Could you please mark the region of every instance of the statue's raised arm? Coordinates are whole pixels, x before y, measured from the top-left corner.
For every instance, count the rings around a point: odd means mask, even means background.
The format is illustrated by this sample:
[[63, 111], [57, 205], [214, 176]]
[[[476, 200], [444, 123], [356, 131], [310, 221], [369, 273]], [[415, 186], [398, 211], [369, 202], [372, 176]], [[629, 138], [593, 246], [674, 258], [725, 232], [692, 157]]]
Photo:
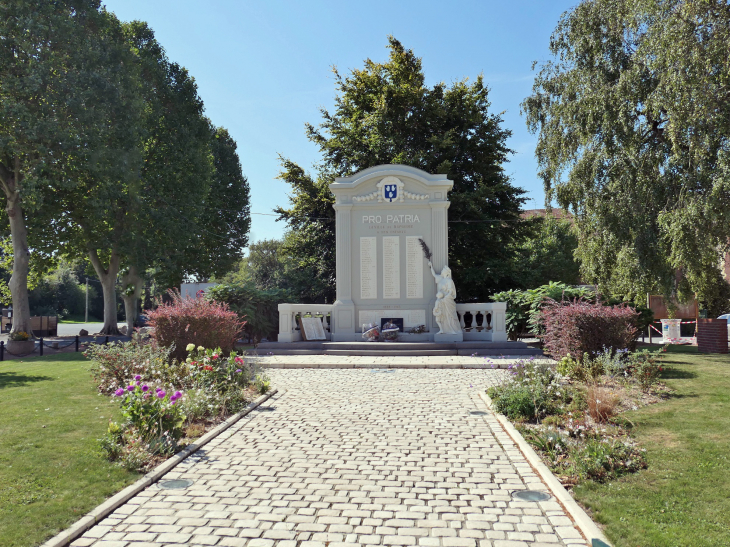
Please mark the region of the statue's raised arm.
[[440, 280], [441, 276], [436, 273], [434, 269], [431, 261], [429, 260], [428, 262], [432, 275], [434, 278], [437, 284]]

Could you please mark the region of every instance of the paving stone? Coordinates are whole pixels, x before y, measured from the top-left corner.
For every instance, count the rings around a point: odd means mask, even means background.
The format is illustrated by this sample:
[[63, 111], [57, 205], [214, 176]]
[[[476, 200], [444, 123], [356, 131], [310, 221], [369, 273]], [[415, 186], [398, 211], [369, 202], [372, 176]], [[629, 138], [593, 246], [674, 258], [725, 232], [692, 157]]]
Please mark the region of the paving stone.
[[273, 386], [287, 390], [265, 403], [273, 412], [254, 411], [167, 474], [167, 478], [193, 479], [194, 485], [184, 491], [165, 491], [154, 485], [137, 495], [77, 541], [76, 547], [140, 547], [144, 545], [213, 545], [217, 547], [328, 547], [365, 545], [443, 547], [509, 547], [545, 545], [586, 545], [584, 540], [560, 505], [554, 502], [519, 502], [511, 498], [512, 489], [546, 489], [494, 416], [470, 413], [486, 410], [477, 393], [504, 380], [505, 371], [486, 369], [396, 369], [394, 373], [374, 374], [368, 369], [274, 369], [268, 370]]

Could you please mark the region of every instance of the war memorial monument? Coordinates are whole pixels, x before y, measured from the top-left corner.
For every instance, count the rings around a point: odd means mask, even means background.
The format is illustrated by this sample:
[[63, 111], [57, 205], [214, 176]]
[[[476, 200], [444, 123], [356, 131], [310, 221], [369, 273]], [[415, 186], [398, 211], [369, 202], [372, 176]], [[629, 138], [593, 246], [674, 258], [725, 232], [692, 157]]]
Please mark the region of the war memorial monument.
[[[398, 165], [380, 165], [337, 180], [329, 186], [335, 195], [336, 227], [336, 301], [331, 304], [279, 304], [279, 342], [265, 344], [261, 349], [275, 353], [309, 353], [353, 350], [353, 356], [367, 349], [367, 355], [406, 349], [425, 354], [431, 349], [466, 355], [477, 353], [507, 354], [510, 350], [524, 348], [524, 344], [508, 341], [505, 326], [506, 303], [458, 303], [458, 288], [454, 285], [448, 265], [448, 194], [454, 183], [442, 174], [431, 174], [413, 167]], [[366, 346], [361, 333], [369, 324], [382, 327], [385, 322], [391, 322], [399, 327], [398, 344], [376, 343]], [[312, 317], [319, 319], [312, 328]]]

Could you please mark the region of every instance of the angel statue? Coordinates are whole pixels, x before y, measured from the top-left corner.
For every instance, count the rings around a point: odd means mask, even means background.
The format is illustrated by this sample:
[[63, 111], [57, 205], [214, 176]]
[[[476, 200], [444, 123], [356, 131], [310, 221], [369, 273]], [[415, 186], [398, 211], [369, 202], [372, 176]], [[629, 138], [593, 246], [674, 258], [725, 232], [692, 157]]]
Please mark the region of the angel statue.
[[451, 277], [451, 271], [448, 266], [444, 266], [440, 275], [436, 273], [430, 260], [429, 259], [428, 263], [437, 286], [436, 302], [434, 307], [433, 314], [440, 330], [437, 334], [460, 334], [462, 331], [457, 314], [455, 301], [456, 295], [455, 285]]

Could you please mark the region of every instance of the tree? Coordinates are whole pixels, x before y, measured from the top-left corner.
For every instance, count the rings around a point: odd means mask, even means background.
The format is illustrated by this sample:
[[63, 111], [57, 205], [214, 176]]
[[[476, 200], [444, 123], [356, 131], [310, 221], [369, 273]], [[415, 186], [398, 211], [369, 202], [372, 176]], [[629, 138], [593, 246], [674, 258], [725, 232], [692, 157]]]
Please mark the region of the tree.
[[[127, 254], [134, 244], [129, 236], [129, 228], [139, 217], [141, 187], [140, 172], [143, 167], [143, 144], [148, 135], [141, 121], [147, 109], [143, 86], [143, 67], [125, 35], [125, 28], [113, 15], [105, 13], [106, 33], [102, 36], [101, 45], [109, 50], [108, 56], [99, 60], [98, 72], [107, 78], [103, 90], [104, 100], [95, 98], [88, 105], [93, 109], [99, 107], [104, 118], [100, 122], [101, 128], [95, 134], [93, 153], [83, 161], [74, 162], [67, 173], [76, 183], [57, 196], [53, 206], [55, 210], [63, 212], [64, 222], [55, 226], [57, 241], [45, 239], [35, 248], [40, 255], [54, 256], [57, 252], [72, 260], [86, 256], [93, 267], [101, 283], [104, 302], [104, 323], [101, 334], [118, 334], [116, 287], [118, 273]], [[106, 110], [102, 110], [106, 100], [112, 105]]]
[[190, 229], [191, 244], [185, 247], [185, 252], [182, 258], [183, 272], [186, 277], [205, 279], [228, 272], [243, 255], [244, 249], [248, 244], [248, 236], [250, 228], [250, 190], [247, 178], [243, 175], [236, 143], [225, 128], [215, 127], [211, 124], [209, 145], [212, 156], [212, 166], [211, 181], [207, 194], [203, 197], [201, 210]]
[[463, 79], [448, 86], [443, 82], [431, 87], [426, 86], [420, 59], [393, 37], [389, 37], [390, 60], [382, 64], [366, 59], [365, 66], [344, 77], [334, 68], [337, 91], [334, 113], [321, 109], [323, 120], [319, 127], [307, 126], [307, 137], [319, 147], [324, 159], [314, 178], [290, 160], [282, 159], [282, 178], [293, 185], [292, 207], [276, 209], [282, 219], [287, 221], [292, 238], [289, 250], [302, 269], [308, 269], [329, 286], [327, 297], [334, 294], [334, 226], [333, 197], [327, 185], [337, 176], [346, 176], [375, 165], [392, 163], [410, 165], [432, 173], [445, 173], [455, 182], [450, 196], [449, 262], [461, 296], [466, 300], [483, 299], [499, 288], [512, 285], [512, 272], [509, 265], [514, 254], [512, 243], [521, 237], [523, 229], [519, 216], [523, 191], [511, 185], [503, 167], [510, 152], [505, 143], [511, 132], [502, 128], [500, 115], [489, 113], [488, 89], [480, 75], [472, 84]]
[[529, 234], [524, 239], [516, 244], [516, 257], [514, 261], [515, 275], [514, 280], [523, 288], [529, 289], [555, 282], [560, 282], [570, 285], [578, 284], [580, 280], [579, 263], [575, 260], [574, 255], [577, 245], [577, 239], [571, 221], [548, 214], [543, 217], [535, 217], [527, 220], [533, 232]]
[[281, 258], [282, 241], [273, 239], [252, 243], [249, 247], [249, 253], [247, 261], [248, 267], [252, 281], [258, 289], [263, 290], [275, 288], [280, 288], [283, 270]]
[[288, 230], [285, 236], [282, 252], [287, 255], [299, 277], [310, 281], [305, 284], [296, 284], [299, 290], [293, 292], [304, 303], [323, 302], [334, 302], [335, 298], [336, 265], [335, 254], [335, 229], [334, 196], [329, 188], [329, 184], [334, 181], [334, 177], [320, 169], [315, 179], [292, 161], [281, 158], [283, 169], [280, 177], [292, 186], [291, 205], [290, 209], [277, 208], [276, 212], [280, 214], [279, 219], [287, 220]]
[[[99, 211], [99, 220], [106, 223], [118, 208], [126, 212], [114, 227], [108, 223], [105, 231], [112, 239], [107, 241], [107, 248], [116, 249], [119, 256], [117, 271], [121, 276], [121, 291], [129, 333], [137, 317], [144, 273], [151, 267], [164, 283], [176, 279], [178, 287], [185, 260], [184, 254], [199, 233], [195, 220], [204, 213], [204, 201], [210, 190], [213, 170], [213, 160], [210, 148], [212, 130], [209, 122], [203, 115], [204, 106], [194, 81], [186, 69], [168, 59], [163, 49], [146, 23], [136, 21], [125, 24], [124, 30], [129, 45], [141, 67], [141, 91], [145, 105], [144, 113], [137, 122], [142, 129], [140, 143], [143, 163], [136, 180], [124, 188], [106, 210]], [[116, 318], [109, 312], [109, 325], [105, 317], [104, 330], [116, 330]]]
[[13, 247], [13, 272], [9, 283], [14, 309], [13, 331], [31, 332], [28, 296], [28, 275], [30, 264], [30, 248], [43, 244], [50, 248], [60, 241], [61, 228], [69, 221], [57, 208], [57, 197], [77, 186], [77, 167], [104, 171], [127, 161], [127, 150], [123, 148], [110, 149], [104, 146], [107, 133], [115, 133], [126, 117], [133, 114], [129, 98], [114, 92], [126, 75], [124, 48], [119, 48], [118, 25], [114, 17], [101, 9], [97, 0], [60, 0], [56, 2], [28, 2], [24, 0], [10, 0], [0, 3], [0, 183], [5, 199]]
[[549, 202], [554, 197], [562, 207], [574, 210], [578, 232], [578, 255], [584, 280], [597, 283], [603, 293], [613, 293], [640, 300], [649, 290], [683, 298], [696, 293], [701, 301], [711, 300], [727, 292], [719, 274], [720, 257], [730, 238], [730, 54], [730, 6], [723, 0], [692, 1], [684, 0], [589, 0], [564, 13], [552, 37], [550, 49], [555, 59], [541, 66], [530, 97], [522, 105], [530, 129], [539, 135], [536, 153]]

